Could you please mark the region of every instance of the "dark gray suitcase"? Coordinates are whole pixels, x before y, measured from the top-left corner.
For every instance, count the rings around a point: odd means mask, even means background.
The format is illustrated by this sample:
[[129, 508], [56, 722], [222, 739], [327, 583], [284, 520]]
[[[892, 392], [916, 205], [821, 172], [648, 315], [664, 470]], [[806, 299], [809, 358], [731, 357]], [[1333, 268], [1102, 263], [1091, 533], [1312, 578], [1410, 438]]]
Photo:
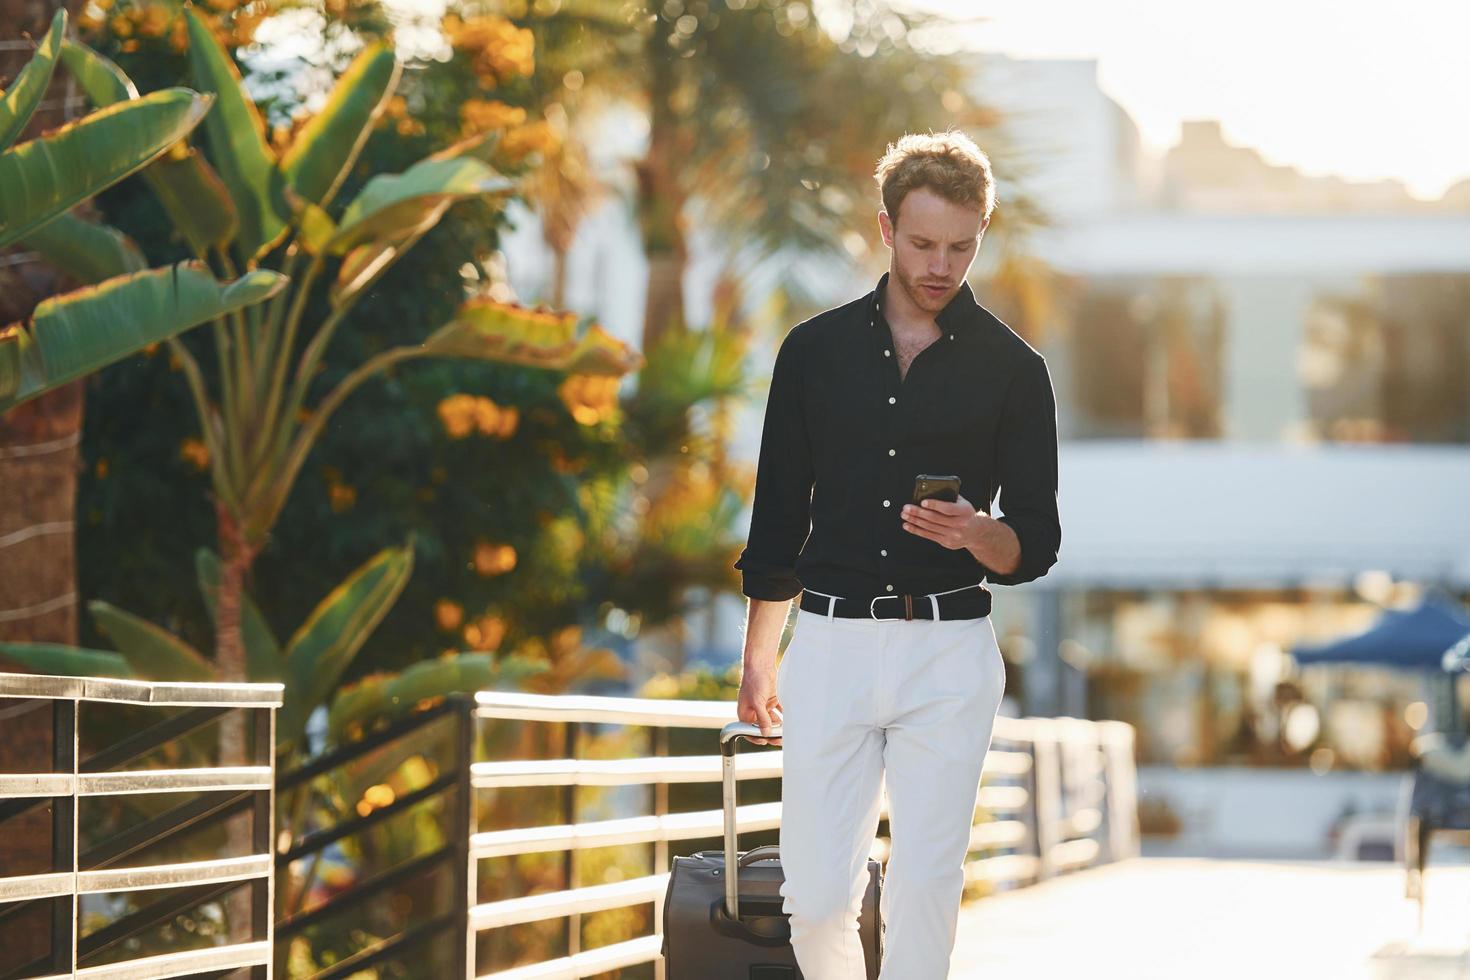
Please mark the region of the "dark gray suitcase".
[[[661, 946], [667, 980], [804, 980], [790, 945], [789, 927], [779, 889], [783, 879], [777, 845], [760, 846], [737, 856], [735, 753], [740, 738], [762, 737], [758, 724], [736, 721], [721, 730], [724, 830], [724, 849], [674, 857], [664, 903]], [[884, 941], [879, 905], [884, 871], [878, 860], [868, 858], [869, 880], [860, 911], [859, 926], [869, 980], [877, 980]], [[769, 738], [778, 739], [782, 728], [775, 725]], [[735, 879], [724, 872], [731, 865], [737, 868]]]

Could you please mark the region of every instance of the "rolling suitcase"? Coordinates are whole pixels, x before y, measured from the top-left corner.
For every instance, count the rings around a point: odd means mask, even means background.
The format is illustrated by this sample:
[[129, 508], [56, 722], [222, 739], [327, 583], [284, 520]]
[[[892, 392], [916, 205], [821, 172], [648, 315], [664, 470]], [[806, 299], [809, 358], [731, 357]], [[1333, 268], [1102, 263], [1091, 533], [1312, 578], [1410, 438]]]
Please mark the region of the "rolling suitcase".
[[[703, 851], [674, 857], [664, 901], [662, 952], [667, 980], [804, 980], [791, 949], [789, 927], [779, 889], [784, 880], [777, 845], [765, 845], [737, 855], [735, 753], [739, 738], [762, 737], [758, 724], [738, 721], [725, 725], [721, 732], [724, 829], [724, 851]], [[859, 927], [869, 980], [877, 980], [883, 945], [880, 901], [883, 874], [880, 862], [869, 857], [869, 876], [860, 911]], [[778, 724], [769, 737], [777, 740], [782, 730]]]

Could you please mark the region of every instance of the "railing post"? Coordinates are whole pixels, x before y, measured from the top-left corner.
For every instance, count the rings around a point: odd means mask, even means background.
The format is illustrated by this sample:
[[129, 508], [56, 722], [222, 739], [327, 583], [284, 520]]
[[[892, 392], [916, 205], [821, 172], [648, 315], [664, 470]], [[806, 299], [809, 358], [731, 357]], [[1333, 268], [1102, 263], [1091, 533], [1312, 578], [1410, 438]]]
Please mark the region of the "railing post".
[[1111, 860], [1115, 861], [1138, 856], [1140, 851], [1133, 729], [1122, 722], [1104, 722], [1102, 742], [1105, 754], [1107, 795], [1106, 810], [1109, 831], [1108, 840]]
[[[659, 818], [669, 813], [669, 787], [667, 781], [662, 779], [653, 783], [653, 814]], [[661, 837], [654, 844], [654, 859], [653, 874], [659, 874], [670, 870], [669, 842]], [[655, 758], [667, 758], [669, 749], [668, 728], [657, 726], [652, 729], [652, 751]], [[661, 892], [654, 902], [654, 932], [661, 932], [665, 897]], [[665, 980], [667, 967], [661, 955], [654, 961], [654, 980]]]
[[469, 857], [469, 840], [474, 831], [475, 795], [472, 776], [475, 748], [475, 714], [473, 701], [456, 697], [456, 757], [457, 773], [455, 825], [454, 834], [456, 852], [454, 857], [456, 894], [466, 897], [461, 908], [455, 910], [459, 952], [455, 967], [456, 975], [472, 980], [477, 967], [475, 937], [469, 926], [469, 911], [477, 902], [477, 867], [472, 866]]
[[[566, 935], [567, 957], [575, 956], [580, 950], [581, 913], [576, 911], [566, 917]], [[566, 758], [581, 759], [581, 723], [572, 719], [565, 723]], [[563, 855], [563, 871], [567, 889], [576, 888], [578, 848], [568, 848]], [[564, 823], [570, 826], [577, 823], [577, 784], [573, 782], [567, 785], [564, 800]]]
[[[270, 765], [272, 776], [269, 788], [255, 791], [251, 822], [252, 836], [252, 853], [271, 855], [275, 853], [274, 829], [275, 801], [275, 710], [271, 707], [250, 709], [234, 709], [254, 713], [254, 751], [255, 765]], [[266, 942], [271, 953], [265, 963], [252, 968], [251, 975], [258, 980], [272, 980], [274, 967], [274, 898], [275, 876], [273, 872], [265, 877], [254, 879], [250, 885], [252, 896], [252, 940]]]
[[58, 971], [70, 973], [76, 969], [78, 899], [75, 884], [75, 876], [78, 871], [77, 778], [79, 773], [78, 700], [56, 700], [53, 704], [53, 773], [69, 772], [72, 776], [71, 795], [53, 797], [52, 826], [52, 871], [69, 872], [73, 875], [73, 886], [69, 898], [54, 898], [52, 910], [52, 965]]
[[1038, 854], [1038, 881], [1055, 876], [1055, 848], [1057, 844], [1058, 815], [1061, 807], [1059, 778], [1060, 774], [1058, 751], [1053, 727], [1047, 719], [1029, 719], [1032, 733], [1033, 771], [1033, 816]]

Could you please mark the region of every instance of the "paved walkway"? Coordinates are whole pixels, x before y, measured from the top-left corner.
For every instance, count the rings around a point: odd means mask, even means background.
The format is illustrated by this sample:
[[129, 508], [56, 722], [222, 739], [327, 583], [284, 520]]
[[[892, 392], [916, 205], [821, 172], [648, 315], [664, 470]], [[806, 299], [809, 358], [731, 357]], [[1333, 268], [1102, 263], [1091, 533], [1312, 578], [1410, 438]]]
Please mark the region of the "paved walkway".
[[1404, 898], [1404, 873], [1392, 863], [1284, 862], [1174, 858], [1142, 858], [1075, 873], [1040, 885], [969, 902], [963, 907], [950, 980], [1047, 980], [1069, 978], [1139, 980], [1470, 980], [1470, 866], [1431, 867], [1427, 876], [1428, 895], [1423, 932], [1418, 929], [1416, 903]]

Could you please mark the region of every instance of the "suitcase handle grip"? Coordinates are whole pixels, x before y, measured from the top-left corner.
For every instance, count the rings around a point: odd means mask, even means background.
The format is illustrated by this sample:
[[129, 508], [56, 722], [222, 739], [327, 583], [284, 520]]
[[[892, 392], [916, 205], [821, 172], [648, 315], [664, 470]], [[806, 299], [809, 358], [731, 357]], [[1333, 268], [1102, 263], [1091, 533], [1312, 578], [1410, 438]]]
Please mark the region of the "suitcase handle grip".
[[779, 860], [779, 845], [762, 845], [744, 853], [737, 860], [737, 868], [763, 860]]

